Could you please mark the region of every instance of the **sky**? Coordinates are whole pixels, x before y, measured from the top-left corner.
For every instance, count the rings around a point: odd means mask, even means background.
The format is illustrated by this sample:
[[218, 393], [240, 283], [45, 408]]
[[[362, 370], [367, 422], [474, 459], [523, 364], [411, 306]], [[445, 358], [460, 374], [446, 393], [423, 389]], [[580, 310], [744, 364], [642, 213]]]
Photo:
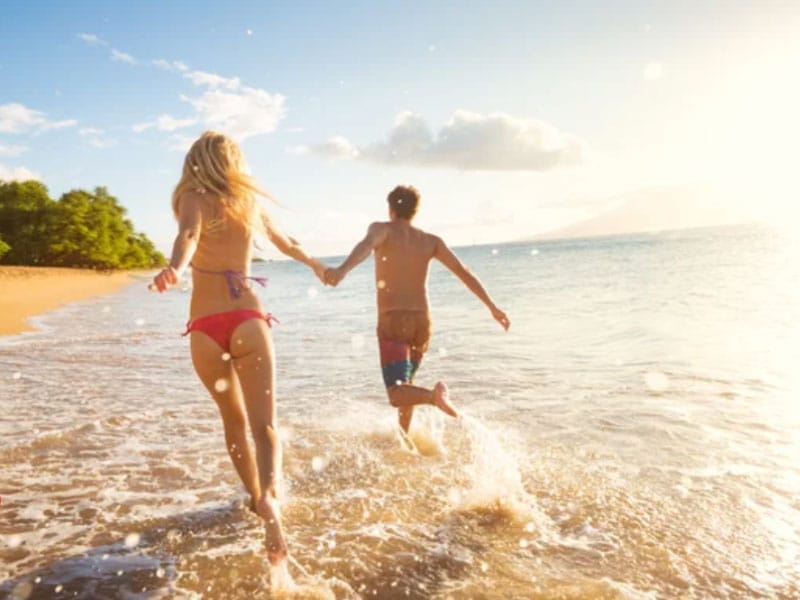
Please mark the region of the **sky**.
[[127, 208], [133, 223], [166, 253], [176, 232], [169, 201], [188, 146], [206, 128], [224, 132], [239, 140], [254, 176], [279, 202], [267, 207], [288, 232], [317, 254], [343, 253], [362, 236], [369, 222], [386, 219], [386, 195], [396, 184], [414, 184], [423, 195], [417, 225], [437, 232], [453, 245], [522, 239], [601, 214], [621, 199], [662, 189], [708, 189], [708, 203], [721, 220], [756, 218], [785, 223], [798, 216], [797, 145], [800, 133], [800, 1], [666, 1], [304, 2], [150, 2], [4, 0], [0, 5], [0, 180], [39, 178], [55, 197], [71, 189], [104, 186]]

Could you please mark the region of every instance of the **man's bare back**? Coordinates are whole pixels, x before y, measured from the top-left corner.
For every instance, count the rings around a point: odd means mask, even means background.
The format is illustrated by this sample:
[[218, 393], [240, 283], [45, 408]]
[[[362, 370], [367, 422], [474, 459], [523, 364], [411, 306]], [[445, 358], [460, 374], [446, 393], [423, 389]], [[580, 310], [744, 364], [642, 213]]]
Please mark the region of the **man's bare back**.
[[406, 220], [376, 224], [378, 239], [381, 240], [374, 249], [375, 261], [375, 275], [378, 313], [383, 313], [395, 310], [411, 310], [428, 311], [427, 284], [429, 264], [435, 254], [438, 238], [413, 226]]

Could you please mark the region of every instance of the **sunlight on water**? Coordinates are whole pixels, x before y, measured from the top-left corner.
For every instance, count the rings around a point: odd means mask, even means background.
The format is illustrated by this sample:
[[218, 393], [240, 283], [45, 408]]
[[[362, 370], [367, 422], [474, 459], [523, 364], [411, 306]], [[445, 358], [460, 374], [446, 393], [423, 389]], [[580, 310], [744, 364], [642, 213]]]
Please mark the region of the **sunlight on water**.
[[264, 530], [231, 464], [218, 409], [193, 373], [184, 332], [188, 298], [182, 294], [151, 296], [140, 285], [103, 300], [73, 305], [41, 318], [40, 331], [0, 340], [0, 491], [0, 598], [172, 598], [411, 598], [417, 600], [535, 598], [800, 598], [800, 468], [800, 414], [796, 400], [800, 387], [795, 350], [800, 342], [800, 288], [796, 258], [773, 236], [750, 232], [722, 231], [575, 241], [538, 242], [457, 250], [515, 323], [502, 333], [458, 281], [434, 265], [430, 276], [435, 335], [415, 381], [424, 387], [446, 380], [464, 417], [459, 421], [428, 405], [415, 409], [409, 436], [402, 435], [384, 391], [374, 330], [374, 276], [367, 267], [354, 270], [337, 290], [319, 288], [318, 301], [309, 301], [313, 276], [303, 267], [278, 262], [253, 266], [275, 284], [260, 294], [284, 325], [272, 330], [276, 355], [278, 428], [284, 449], [281, 501], [291, 560], [285, 570], [271, 574], [264, 554]]

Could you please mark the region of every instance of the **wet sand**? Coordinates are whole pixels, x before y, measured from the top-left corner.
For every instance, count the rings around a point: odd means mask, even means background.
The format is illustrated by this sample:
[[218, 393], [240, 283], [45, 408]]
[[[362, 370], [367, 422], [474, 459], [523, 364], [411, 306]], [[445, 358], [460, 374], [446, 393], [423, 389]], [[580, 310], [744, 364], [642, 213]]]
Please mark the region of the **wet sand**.
[[16, 334], [25, 331], [30, 331], [35, 328], [28, 322], [29, 318], [54, 309], [68, 303], [114, 292], [135, 280], [134, 273], [139, 274], [141, 272], [121, 271], [102, 272], [88, 269], [34, 267], [0, 266], [0, 336]]

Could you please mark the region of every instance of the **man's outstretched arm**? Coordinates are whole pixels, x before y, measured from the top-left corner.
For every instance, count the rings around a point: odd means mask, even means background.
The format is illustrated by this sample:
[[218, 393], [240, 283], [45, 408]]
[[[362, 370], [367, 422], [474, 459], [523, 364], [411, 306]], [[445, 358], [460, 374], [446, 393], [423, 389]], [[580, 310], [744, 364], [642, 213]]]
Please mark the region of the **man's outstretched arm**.
[[472, 271], [467, 268], [440, 238], [436, 238], [436, 250], [434, 256], [466, 285], [467, 288], [488, 307], [493, 317], [506, 331], [510, 326], [510, 321], [506, 314], [496, 306], [478, 278]]
[[339, 267], [327, 270], [325, 276], [326, 283], [335, 286], [344, 278], [349, 271], [369, 257], [373, 250], [385, 240], [387, 233], [387, 229], [384, 223], [374, 222], [369, 227], [366, 236], [359, 242], [354, 247], [351, 252]]

